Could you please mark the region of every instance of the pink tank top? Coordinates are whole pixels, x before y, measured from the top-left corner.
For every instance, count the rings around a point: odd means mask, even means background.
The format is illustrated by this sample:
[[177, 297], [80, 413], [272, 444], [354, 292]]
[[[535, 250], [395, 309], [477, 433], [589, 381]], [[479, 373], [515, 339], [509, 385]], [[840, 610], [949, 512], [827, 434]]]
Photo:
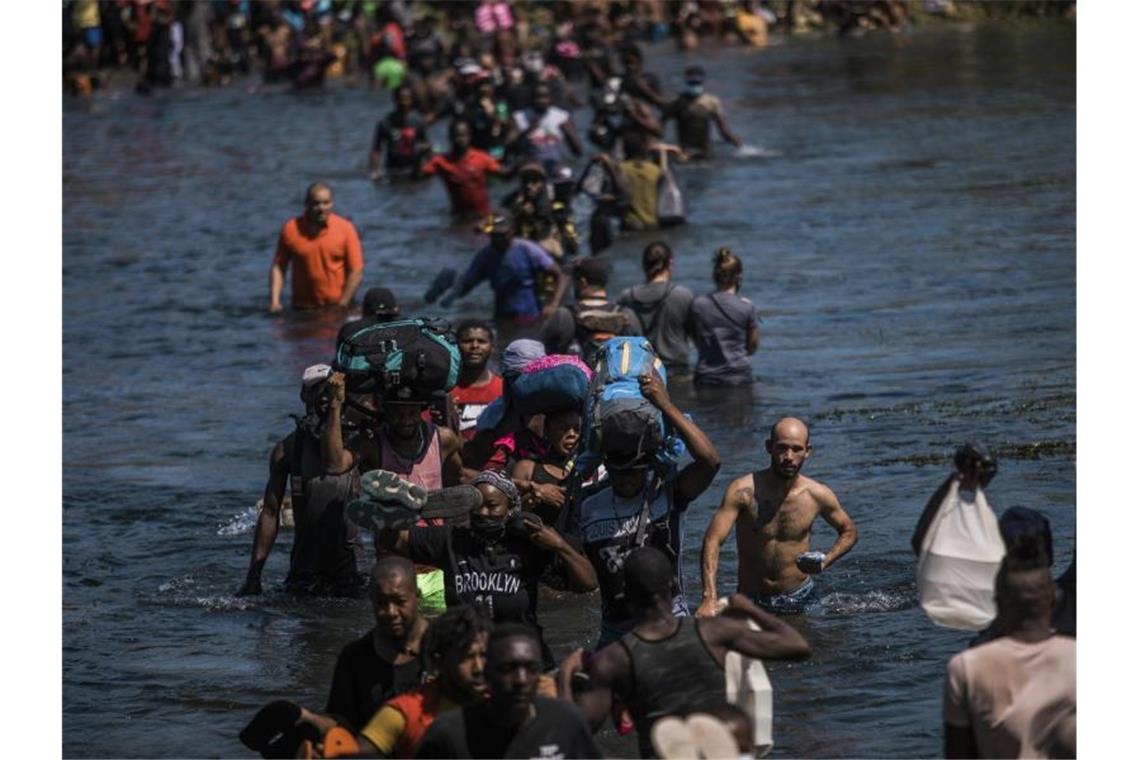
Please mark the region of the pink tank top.
[[433, 423], [428, 422], [426, 436], [430, 442], [423, 454], [417, 459], [406, 458], [397, 453], [383, 432], [379, 436], [382, 469], [396, 473], [410, 482], [418, 485], [429, 491], [442, 489], [442, 457], [439, 431]]

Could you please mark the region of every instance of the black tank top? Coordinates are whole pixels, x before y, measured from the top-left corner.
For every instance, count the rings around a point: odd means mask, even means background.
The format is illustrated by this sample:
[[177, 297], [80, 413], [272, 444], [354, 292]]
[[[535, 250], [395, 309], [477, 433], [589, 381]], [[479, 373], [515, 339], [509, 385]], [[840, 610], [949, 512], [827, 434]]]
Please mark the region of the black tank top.
[[[535, 461], [531, 481], [537, 484], [550, 484], [558, 486], [565, 486], [569, 479], [569, 476], [558, 478], [547, 471], [542, 461]], [[533, 511], [548, 525], [554, 525], [559, 516], [561, 510], [557, 507], [540, 502]]]
[[286, 586], [294, 591], [336, 595], [356, 595], [361, 587], [357, 570], [357, 531], [344, 520], [345, 503], [352, 498], [355, 484], [353, 471], [335, 476], [325, 476], [319, 440], [299, 428], [291, 437], [290, 486], [294, 517], [295, 533]]
[[650, 736], [651, 727], [659, 718], [669, 715], [683, 715], [698, 709], [725, 701], [725, 679], [723, 666], [718, 663], [699, 634], [695, 617], [679, 618], [678, 630], [669, 637], [656, 641], [648, 641], [631, 632], [619, 639], [631, 660], [631, 700], [628, 705], [638, 732], [639, 748], [643, 757], [654, 757]]

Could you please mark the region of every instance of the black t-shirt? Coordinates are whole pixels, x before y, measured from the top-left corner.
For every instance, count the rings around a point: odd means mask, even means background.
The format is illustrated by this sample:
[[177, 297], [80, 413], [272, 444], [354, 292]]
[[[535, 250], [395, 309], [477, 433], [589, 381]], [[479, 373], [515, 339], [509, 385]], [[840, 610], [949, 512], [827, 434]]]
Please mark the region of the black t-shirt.
[[373, 151], [379, 151], [383, 143], [387, 142], [386, 166], [390, 169], [410, 169], [416, 165], [419, 157], [418, 147], [427, 141], [423, 117], [414, 111], [402, 115], [394, 110], [377, 124], [373, 146]]
[[398, 667], [380, 657], [374, 645], [374, 629], [360, 638], [346, 645], [338, 656], [325, 712], [339, 717], [349, 722], [354, 730], [359, 730], [365, 726], [385, 701], [419, 684], [421, 679], [421, 666], [418, 657]]
[[467, 528], [451, 526], [412, 527], [409, 534], [409, 556], [414, 562], [440, 567], [445, 573], [446, 602], [449, 606], [467, 603], [483, 606], [495, 622], [512, 621], [536, 625], [537, 583], [545, 567], [554, 560], [554, 554], [535, 545], [525, 538], [507, 534], [502, 542], [488, 546]]
[[437, 718], [428, 730], [416, 753], [416, 758], [541, 758], [545, 760], [557, 760], [563, 758], [597, 758], [603, 756], [579, 709], [569, 702], [537, 696], [534, 702], [536, 713], [534, 718], [513, 733], [496, 724], [488, 706], [484, 704], [451, 711]]
[[495, 623], [506, 621], [520, 622], [535, 629], [542, 645], [544, 663], [549, 669], [554, 666], [553, 656], [543, 639], [536, 613], [539, 580], [546, 574], [558, 572], [561, 568], [554, 553], [538, 547], [528, 539], [508, 533], [501, 542], [490, 547], [474, 536], [468, 528], [451, 526], [413, 527], [409, 533], [409, 558], [415, 562], [440, 567], [445, 573], [446, 605], [472, 604], [482, 606]]

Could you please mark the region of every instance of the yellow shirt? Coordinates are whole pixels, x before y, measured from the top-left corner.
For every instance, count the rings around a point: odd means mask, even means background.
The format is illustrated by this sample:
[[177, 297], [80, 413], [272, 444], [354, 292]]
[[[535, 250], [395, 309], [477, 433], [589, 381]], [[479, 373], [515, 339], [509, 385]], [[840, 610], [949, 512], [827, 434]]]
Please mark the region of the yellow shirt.
[[72, 23], [78, 29], [85, 29], [100, 26], [100, 18], [98, 4], [97, 0], [77, 0], [72, 11]]
[[657, 209], [658, 187], [662, 172], [657, 163], [647, 159], [635, 159], [621, 162], [619, 168], [628, 187], [630, 207], [625, 213], [623, 220], [627, 225], [637, 228], [656, 227], [658, 223]]

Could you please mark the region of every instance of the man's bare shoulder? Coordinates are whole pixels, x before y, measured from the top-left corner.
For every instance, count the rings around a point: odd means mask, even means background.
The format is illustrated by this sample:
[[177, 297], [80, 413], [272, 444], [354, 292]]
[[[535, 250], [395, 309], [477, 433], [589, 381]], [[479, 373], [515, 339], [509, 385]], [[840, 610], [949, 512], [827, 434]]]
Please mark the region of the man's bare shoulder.
[[832, 489], [821, 482], [801, 475], [800, 478], [800, 486], [801, 492], [810, 495], [813, 500], [820, 504], [837, 504], [838, 500]]
[[729, 485], [726, 490], [726, 501], [736, 506], [749, 506], [755, 499], [756, 484], [755, 479], [756, 473], [749, 472], [734, 479]]

